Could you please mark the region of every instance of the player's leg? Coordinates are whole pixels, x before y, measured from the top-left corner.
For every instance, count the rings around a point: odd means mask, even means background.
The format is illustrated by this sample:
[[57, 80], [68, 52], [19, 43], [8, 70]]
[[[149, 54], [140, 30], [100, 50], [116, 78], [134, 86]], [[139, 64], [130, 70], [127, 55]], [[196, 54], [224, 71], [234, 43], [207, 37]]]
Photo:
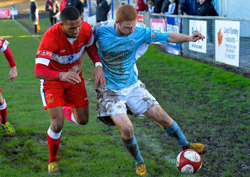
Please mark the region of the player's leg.
[[58, 153], [61, 135], [62, 130], [64, 122], [64, 120], [62, 108], [63, 107], [60, 106], [56, 107], [48, 108], [47, 110], [50, 116], [51, 122], [51, 124], [47, 132], [47, 139], [49, 151], [48, 172], [50, 174], [58, 174], [59, 172], [59, 168], [57, 155]]
[[163, 127], [164, 131], [178, 143], [182, 148], [182, 149], [186, 149], [191, 148], [202, 154], [205, 150], [205, 146], [203, 144], [197, 143], [189, 143], [186, 138], [184, 134], [181, 130], [177, 123], [164, 111], [160, 105], [156, 105], [152, 107], [149, 110], [144, 113], [144, 115], [151, 119]]
[[127, 101], [128, 106], [130, 110], [131, 111], [136, 115], [141, 115], [143, 114], [149, 118], [150, 118], [162, 126], [167, 134], [177, 141], [180, 146], [184, 149], [191, 148], [196, 150], [200, 153], [203, 153], [205, 148], [203, 144], [197, 143], [192, 144], [187, 141], [183, 133], [177, 123], [164, 111], [156, 100], [147, 90], [144, 84], [140, 81], [138, 81], [138, 82], [135, 86], [131, 92]]
[[6, 102], [1, 93], [1, 89], [0, 91], [0, 112], [1, 120], [1, 124], [3, 124], [7, 123], [7, 106]]
[[127, 95], [126, 95], [128, 90], [126, 88], [118, 90], [104, 89], [106, 90], [98, 89], [97, 92], [98, 104], [97, 102], [98, 119], [100, 120], [107, 125], [111, 126], [116, 125], [120, 131], [121, 132], [122, 140], [129, 153], [131, 154], [134, 159], [136, 163], [137, 170], [137, 174], [143, 175], [146, 174], [146, 169], [143, 158], [142, 157], [140, 153], [139, 147], [137, 143], [136, 139], [134, 135], [133, 126], [130, 120], [127, 115], [126, 101]]
[[73, 122], [74, 120], [77, 124], [82, 125], [86, 125], [88, 123], [89, 117], [89, 107], [87, 106], [83, 107], [77, 108], [72, 108], [72, 112], [73, 112], [72, 116]]
[[129, 153], [131, 154], [135, 161], [137, 169], [136, 170], [137, 174], [141, 175], [141, 176], [146, 174], [146, 169], [143, 158], [142, 157], [140, 153], [139, 147], [135, 137], [134, 134], [133, 126], [127, 114], [120, 114], [112, 116], [111, 117], [111, 118], [120, 131], [121, 132], [122, 140]]
[[64, 120], [62, 107], [65, 103], [64, 96], [64, 89], [65, 85], [59, 82], [55, 81], [47, 81], [41, 80], [40, 88], [42, 101], [43, 101], [44, 108], [48, 111], [50, 118], [51, 123], [49, 128], [47, 132], [47, 139], [49, 151], [48, 172], [50, 174], [58, 174], [59, 172], [59, 166], [57, 156], [59, 148], [60, 141]]
[[89, 113], [89, 107], [87, 106], [78, 108], [64, 107], [66, 106], [62, 107], [63, 111], [64, 118], [70, 121], [71, 122], [81, 125], [86, 125], [88, 123]]
[[5, 130], [6, 134], [11, 135], [15, 134], [15, 130], [13, 126], [7, 121], [7, 104], [1, 93], [1, 88], [0, 91], [0, 112], [1, 124], [0, 122], [1, 127]]
[[71, 122], [77, 123], [74, 117], [72, 110], [72, 108], [70, 107], [63, 106], [62, 108], [63, 110], [64, 118], [70, 121]]
[[85, 125], [88, 123], [89, 113], [89, 109], [88, 105], [89, 105], [88, 97], [84, 82], [84, 80], [82, 77], [82, 82], [77, 84], [75, 84], [72, 88], [72, 85], [66, 89], [64, 93], [65, 103], [67, 106], [63, 106], [63, 114], [66, 119], [77, 124], [84, 125]]
[[188, 146], [189, 142], [188, 142], [180, 128], [176, 122], [163, 110], [159, 104], [152, 107], [147, 111], [143, 114], [154, 121], [163, 127], [166, 133], [171, 137], [176, 140], [181, 147], [183, 147]]

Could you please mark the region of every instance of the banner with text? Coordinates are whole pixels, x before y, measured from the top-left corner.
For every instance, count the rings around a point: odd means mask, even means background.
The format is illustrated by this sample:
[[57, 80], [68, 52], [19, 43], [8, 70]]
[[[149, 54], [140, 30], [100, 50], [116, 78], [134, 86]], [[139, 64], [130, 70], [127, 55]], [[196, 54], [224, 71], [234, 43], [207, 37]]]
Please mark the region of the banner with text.
[[[151, 18], [150, 21], [150, 26], [153, 30], [157, 30], [161, 31], [166, 32], [166, 20], [164, 19], [155, 19]], [[164, 45], [158, 42], [152, 42], [152, 44], [155, 44]]]
[[0, 18], [10, 18], [10, 9], [1, 9], [0, 7]]
[[137, 21], [140, 23], [144, 24], [144, 19], [143, 15], [139, 14], [137, 16]]
[[202, 35], [206, 37], [205, 38], [204, 40], [199, 40], [195, 42], [189, 42], [189, 50], [190, 50], [202, 53], [206, 53], [207, 43], [206, 36], [207, 38], [207, 23], [206, 21], [194, 20], [189, 20], [189, 35], [193, 35], [193, 33], [198, 32], [202, 34]]
[[[182, 32], [180, 30], [181, 19], [178, 17], [167, 17], [166, 30], [168, 32], [174, 32], [178, 33]], [[173, 43], [167, 42], [166, 49], [167, 52], [175, 55], [181, 55], [181, 44], [179, 43]]]
[[215, 20], [215, 59], [216, 61], [235, 66], [239, 67], [239, 56], [240, 28], [240, 22], [236, 21], [231, 21]]

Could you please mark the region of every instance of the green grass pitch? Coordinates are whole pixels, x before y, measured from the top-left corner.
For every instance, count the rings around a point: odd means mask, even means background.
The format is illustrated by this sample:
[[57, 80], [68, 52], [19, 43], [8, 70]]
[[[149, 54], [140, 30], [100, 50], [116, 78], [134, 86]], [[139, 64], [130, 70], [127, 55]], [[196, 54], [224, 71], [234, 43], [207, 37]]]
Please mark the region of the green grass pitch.
[[[155, 46], [150, 46], [146, 54], [138, 60], [139, 79], [143, 81], [147, 88], [156, 98], [169, 115], [177, 121], [189, 141], [205, 143], [208, 147], [208, 152], [202, 156], [203, 166], [199, 172], [193, 176], [223, 176], [227, 177], [246, 176], [250, 175], [250, 165], [249, 148], [250, 140], [249, 136], [250, 122], [250, 83], [248, 78], [224, 70], [214, 66], [210, 66], [193, 60], [169, 55], [159, 52]], [[39, 80], [34, 77], [35, 55], [42, 35], [48, 27], [49, 19], [41, 19], [40, 22], [42, 30], [38, 36], [31, 35], [29, 29], [33, 29], [31, 20], [21, 20], [17, 21], [7, 20], [0, 20], [0, 36], [8, 40], [17, 65], [18, 77], [12, 84], [8, 80], [9, 65], [7, 61], [0, 52], [0, 87], [8, 106], [8, 119], [14, 126], [16, 130], [16, 136], [7, 136], [0, 129], [0, 176], [6, 177], [47, 176], [48, 154], [46, 135], [50, 122], [48, 114], [43, 108], [39, 88]], [[82, 66], [90, 102], [90, 122], [85, 126], [78, 126], [65, 120], [58, 157], [62, 176], [97, 177], [111, 177], [115, 176], [124, 177], [136, 177], [134, 161], [123, 146], [118, 129], [114, 127], [108, 127], [96, 119], [96, 96], [93, 86], [93, 82], [88, 81], [93, 68], [91, 60], [86, 56]], [[185, 176], [180, 173], [175, 166], [176, 157], [181, 150], [174, 140], [168, 137], [160, 127], [148, 119], [135, 119], [131, 117], [138, 142], [148, 170], [148, 176], [157, 177], [174, 177]]]

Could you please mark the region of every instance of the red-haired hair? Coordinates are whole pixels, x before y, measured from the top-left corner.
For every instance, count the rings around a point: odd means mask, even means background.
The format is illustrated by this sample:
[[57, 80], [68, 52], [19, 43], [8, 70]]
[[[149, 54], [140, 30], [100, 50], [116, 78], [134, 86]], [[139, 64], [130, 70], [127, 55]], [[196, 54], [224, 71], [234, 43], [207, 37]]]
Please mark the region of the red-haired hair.
[[117, 9], [116, 14], [116, 20], [120, 23], [124, 21], [132, 21], [137, 19], [137, 14], [136, 10], [133, 6], [128, 4], [125, 4], [121, 6]]

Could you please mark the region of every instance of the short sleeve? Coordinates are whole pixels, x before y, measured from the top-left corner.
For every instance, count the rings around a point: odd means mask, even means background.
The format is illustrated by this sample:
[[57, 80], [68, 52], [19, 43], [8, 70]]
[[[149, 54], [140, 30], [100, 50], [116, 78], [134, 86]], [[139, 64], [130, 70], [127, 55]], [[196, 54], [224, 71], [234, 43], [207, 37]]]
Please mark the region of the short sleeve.
[[2, 38], [0, 38], [0, 51], [3, 52], [7, 49], [9, 42], [6, 40]]
[[166, 44], [167, 41], [169, 36], [169, 32], [163, 32], [158, 30], [154, 30], [150, 27], [146, 27], [146, 42], [149, 43], [154, 42], [158, 42], [164, 44]]

